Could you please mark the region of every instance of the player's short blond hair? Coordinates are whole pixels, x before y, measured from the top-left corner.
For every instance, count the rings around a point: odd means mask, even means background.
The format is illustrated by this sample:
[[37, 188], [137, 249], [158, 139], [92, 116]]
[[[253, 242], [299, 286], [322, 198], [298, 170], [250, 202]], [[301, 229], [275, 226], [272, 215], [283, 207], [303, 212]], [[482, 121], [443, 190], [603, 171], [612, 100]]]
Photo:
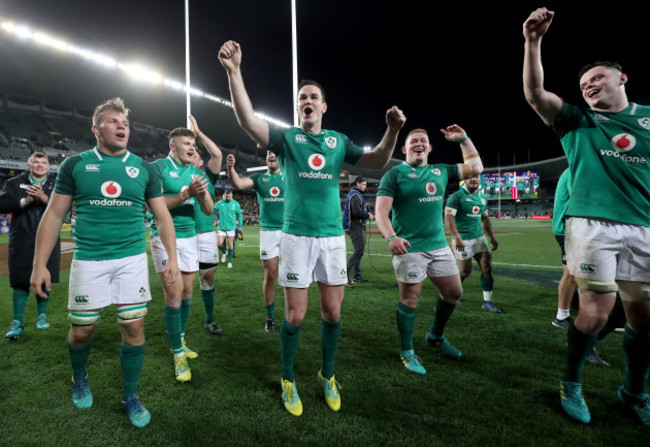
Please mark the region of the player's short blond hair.
[[28, 159], [27, 164], [31, 164], [32, 160], [35, 158], [44, 158], [49, 164], [49, 159], [48, 155], [43, 152], [39, 151], [36, 151], [31, 154]]
[[119, 97], [115, 97], [107, 100], [103, 102], [96, 107], [94, 111], [92, 120], [93, 126], [98, 126], [104, 113], [110, 110], [116, 112], [121, 113], [128, 117], [130, 110], [126, 107], [123, 99]]
[[425, 129], [419, 128], [417, 128], [412, 130], [407, 134], [406, 139], [406, 141], [408, 141], [411, 135], [415, 133], [422, 133], [426, 135], [428, 139], [428, 133]]

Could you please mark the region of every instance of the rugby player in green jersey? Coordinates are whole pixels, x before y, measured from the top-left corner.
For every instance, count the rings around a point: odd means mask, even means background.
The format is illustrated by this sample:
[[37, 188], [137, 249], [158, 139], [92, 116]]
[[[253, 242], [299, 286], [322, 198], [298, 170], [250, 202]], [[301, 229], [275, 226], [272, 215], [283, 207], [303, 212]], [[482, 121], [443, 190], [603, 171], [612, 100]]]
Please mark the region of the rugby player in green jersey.
[[502, 313], [492, 302], [493, 281], [492, 270], [492, 256], [486, 235], [490, 240], [493, 250], [497, 250], [498, 244], [493, 233], [490, 219], [487, 209], [487, 197], [479, 190], [480, 184], [480, 176], [476, 175], [466, 180], [462, 188], [448, 198], [445, 210], [445, 222], [452, 235], [452, 247], [458, 263], [461, 282], [471, 274], [472, 266], [472, 257], [476, 260], [481, 270], [481, 276], [480, 281], [483, 292], [483, 299], [482, 308], [493, 313]]
[[555, 12], [540, 8], [531, 13], [523, 25], [525, 44], [523, 75], [525, 98], [544, 122], [556, 131], [566, 154], [572, 179], [584, 179], [573, 183], [566, 216], [565, 248], [568, 268], [578, 284], [580, 302], [578, 315], [568, 329], [567, 362], [560, 385], [561, 403], [564, 410], [570, 417], [584, 423], [590, 422], [591, 416], [583, 396], [581, 380], [583, 365], [614, 305], [616, 291], [620, 294], [627, 319], [623, 342], [626, 364], [625, 380], [617, 393], [618, 399], [635, 412], [645, 425], [650, 425], [650, 400], [647, 393], [648, 372], [650, 365], [650, 214], [650, 107], [629, 102], [625, 88], [628, 78], [619, 65], [611, 62], [598, 62], [585, 66], [579, 73], [579, 86], [588, 108], [580, 108], [568, 103], [544, 87], [544, 74], [541, 59], [541, 41], [551, 24]]
[[[194, 212], [199, 258], [199, 267], [198, 274], [205, 313], [205, 322], [204, 327], [212, 334], [218, 336], [223, 335], [223, 329], [214, 322], [214, 304], [215, 298], [214, 277], [219, 259], [219, 254], [217, 246], [217, 238], [214, 226], [213, 214], [207, 215], [203, 213], [197, 200], [195, 204]], [[204, 161], [197, 146], [192, 162], [195, 168], [199, 170], [210, 180], [207, 184], [210, 195], [214, 201], [215, 195], [214, 181], [219, 177], [222, 164], [222, 153], [218, 145], [200, 130], [195, 118], [190, 114], [191, 125], [198, 141], [202, 142], [209, 155], [206, 169], [203, 168]]]
[[315, 81], [302, 81], [299, 87], [296, 109], [301, 126], [288, 129], [275, 128], [256, 115], [244, 85], [241, 69], [242, 52], [239, 44], [229, 40], [221, 48], [219, 58], [228, 75], [231, 97], [239, 125], [263, 148], [270, 150], [280, 158], [286, 185], [283, 232], [280, 247], [278, 281], [285, 289], [285, 317], [281, 325], [282, 395], [285, 407], [290, 413], [298, 416], [302, 414], [302, 406], [295, 384], [293, 364], [298, 342], [298, 336], [307, 309], [309, 285], [314, 281], [318, 282], [321, 300], [323, 364], [317, 376], [324, 389], [326, 402], [332, 410], [338, 411], [341, 403], [338, 383], [334, 375], [334, 362], [340, 331], [341, 305], [347, 280], [345, 238], [342, 226], [338, 179], [344, 162], [366, 168], [379, 169], [387, 165], [395, 146], [398, 134], [406, 119], [401, 111], [395, 105], [386, 112], [387, 129], [380, 143], [372, 150], [366, 152], [343, 134], [322, 128], [323, 114], [328, 110], [323, 88]]
[[243, 227], [243, 217], [240, 205], [238, 201], [233, 199], [233, 193], [232, 188], [228, 187], [224, 191], [222, 199], [215, 204], [213, 213], [217, 215], [218, 237], [218, 245], [222, 252], [222, 262], [227, 262], [228, 268], [232, 268], [232, 261], [234, 254], [235, 235], [237, 229]]
[[263, 290], [266, 312], [265, 332], [275, 332], [275, 303], [276, 285], [278, 270], [278, 260], [284, 213], [284, 194], [285, 190], [284, 179], [276, 156], [273, 152], [267, 151], [266, 160], [268, 171], [263, 174], [255, 174], [249, 177], [240, 177], [235, 169], [235, 157], [232, 153], [227, 156], [227, 171], [230, 182], [236, 188], [241, 190], [252, 189], [256, 190], [260, 211], [260, 256], [264, 269]]
[[[433, 323], [425, 339], [426, 344], [435, 348], [445, 357], [459, 359], [463, 354], [445, 338], [444, 330], [462, 294], [462, 288], [457, 263], [445, 238], [443, 222], [443, 203], [445, 190], [449, 182], [465, 179], [482, 172], [483, 166], [475, 146], [461, 127], [455, 124], [441, 130], [447, 140], [460, 144], [465, 163], [459, 164], [426, 164], [432, 147], [425, 129], [414, 129], [408, 134], [402, 151], [406, 156], [405, 162], [389, 170], [381, 179], [376, 202], [376, 219], [379, 230], [387, 240], [393, 257], [393, 265], [398, 283], [400, 299], [397, 310], [397, 322], [401, 345], [400, 357], [406, 369], [417, 374], [427, 374], [419, 357], [415, 355], [412, 341], [417, 307], [424, 280], [428, 277], [439, 292]], [[388, 216], [392, 210], [392, 223]]]
[[192, 130], [180, 127], [172, 130], [169, 135], [169, 155], [163, 159], [156, 160], [153, 164], [158, 170], [166, 203], [172, 217], [176, 233], [176, 243], [178, 263], [181, 274], [179, 280], [168, 287], [162, 280], [162, 273], [170, 257], [161, 243], [157, 229], [158, 225], [156, 219], [152, 224], [150, 241], [152, 257], [155, 270], [160, 276], [165, 297], [164, 316], [166, 330], [174, 360], [176, 381], [183, 382], [191, 380], [191, 372], [187, 360], [198, 357], [197, 353], [188, 348], [184, 338], [191, 309], [194, 277], [199, 268], [199, 257], [195, 221], [195, 204], [197, 200], [203, 214], [211, 216], [214, 203], [208, 188], [208, 182], [201, 172], [193, 166], [192, 161], [196, 152], [195, 134]]
[[[93, 405], [93, 396], [88, 385], [86, 363], [91, 351], [93, 335], [103, 308], [111, 304], [116, 306], [121, 335], [120, 360], [124, 377], [123, 407], [135, 426], [142, 427], [150, 422], [150, 413], [141, 405], [136, 394], [145, 351], [144, 317], [147, 313], [146, 302], [151, 299], [146, 249], [143, 210], [145, 202], [158, 222], [161, 241], [168, 253], [176, 254], [176, 243], [173, 222], [162, 195], [159, 177], [152, 165], [129, 152], [127, 148], [130, 132], [128, 111], [121, 98], [113, 98], [97, 106], [93, 115], [92, 131], [98, 142], [94, 149], [68, 158], [62, 163], [53, 193], [38, 230], [31, 285], [39, 296], [45, 296], [44, 291], [51, 288], [50, 275], [45, 265], [58, 238], [63, 220], [74, 200], [76, 207], [76, 223], [74, 231], [75, 251], [70, 273], [68, 306], [70, 327], [66, 341], [73, 372], [73, 404], [79, 408], [87, 408]], [[161, 279], [167, 288], [180, 281], [178, 266], [174, 255], [161, 274]]]

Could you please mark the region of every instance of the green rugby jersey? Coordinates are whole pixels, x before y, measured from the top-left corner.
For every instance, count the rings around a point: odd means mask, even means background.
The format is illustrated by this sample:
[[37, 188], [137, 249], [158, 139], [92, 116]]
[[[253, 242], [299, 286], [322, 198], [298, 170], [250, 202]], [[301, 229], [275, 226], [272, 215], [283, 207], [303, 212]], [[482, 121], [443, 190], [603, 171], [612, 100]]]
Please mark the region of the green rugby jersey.
[[448, 198], [446, 206], [457, 211], [454, 220], [459, 234], [462, 239], [474, 239], [483, 236], [483, 230], [481, 224], [481, 218], [487, 208], [487, 198], [482, 192], [478, 191], [474, 194], [470, 193], [465, 187], [461, 187], [461, 189], [453, 194]]
[[285, 185], [282, 171], [274, 174], [269, 171], [263, 174], [256, 174], [249, 177], [253, 182], [253, 188], [256, 192], [260, 209], [260, 229], [268, 231], [273, 230], [281, 230], [283, 226]]
[[554, 235], [563, 236], [565, 233], [565, 219], [571, 193], [572, 184], [570, 170], [567, 168], [561, 175], [558, 182], [554, 198], [554, 205], [552, 225], [552, 230]]
[[[192, 165], [183, 166], [169, 155], [168, 157], [154, 161], [153, 165], [157, 168], [162, 186], [164, 196], [173, 196], [188, 188], [194, 177], [204, 174]], [[194, 206], [198, 199], [191, 197], [173, 209], [169, 210], [173, 220], [177, 238], [186, 238], [196, 236]], [[154, 221], [151, 228], [151, 236], [158, 236], [157, 228]]]
[[76, 222], [72, 232], [75, 245], [74, 258], [81, 260], [99, 260], [118, 259], [145, 253], [145, 244], [144, 207], [147, 199], [162, 196], [160, 180], [156, 171], [151, 164], [127, 151], [115, 158], [101, 152], [96, 148], [68, 158], [62, 163], [55, 184], [55, 191], [59, 194], [71, 196], [76, 208]]
[[[207, 232], [214, 231], [214, 219], [213, 214], [205, 215], [201, 210], [199, 201], [195, 200], [194, 208], [195, 216], [195, 228], [197, 233], [203, 233]], [[209, 170], [205, 169], [201, 173], [205, 178], [209, 179], [208, 184], [208, 189], [211, 197], [215, 200], [215, 188], [212, 179], [214, 176]]]
[[363, 153], [363, 149], [355, 144], [346, 136], [335, 131], [323, 130], [318, 134], [310, 134], [299, 128], [281, 129], [269, 125], [269, 144], [267, 149], [275, 153], [279, 158], [286, 185], [283, 232], [292, 234], [305, 236], [322, 237], [339, 236], [344, 234], [342, 226], [339, 186], [339, 177], [343, 163], [356, 164]]
[[214, 211], [219, 213], [219, 220], [218, 229], [224, 231], [232, 231], [236, 230], [238, 222], [239, 227], [243, 226], [242, 212], [239, 204], [235, 199], [231, 199], [229, 203], [222, 199], [215, 204]]
[[448, 182], [458, 180], [458, 165], [438, 164], [415, 167], [403, 161], [403, 163], [389, 170], [381, 179], [377, 195], [393, 197], [392, 212], [392, 225], [397, 235], [409, 241], [412, 247], [406, 247], [409, 252], [419, 252], [430, 251], [443, 248], [448, 245], [444, 234], [443, 213], [443, 204], [445, 192]]
[[571, 177], [574, 181], [566, 215], [607, 219], [635, 225], [650, 226], [650, 112], [650, 108], [632, 103], [625, 109], [619, 112], [600, 112], [564, 103], [552, 126], [559, 136], [568, 160]]

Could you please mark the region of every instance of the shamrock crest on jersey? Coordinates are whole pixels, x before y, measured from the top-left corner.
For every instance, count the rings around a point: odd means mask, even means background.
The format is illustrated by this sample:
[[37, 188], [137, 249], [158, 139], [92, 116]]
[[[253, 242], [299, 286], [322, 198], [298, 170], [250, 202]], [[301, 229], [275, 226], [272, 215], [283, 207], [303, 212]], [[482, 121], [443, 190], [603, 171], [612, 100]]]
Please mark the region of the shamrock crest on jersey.
[[137, 178], [137, 175], [138, 177], [140, 171], [139, 168], [137, 168], [132, 166], [128, 166], [125, 168], [128, 176], [132, 178]]

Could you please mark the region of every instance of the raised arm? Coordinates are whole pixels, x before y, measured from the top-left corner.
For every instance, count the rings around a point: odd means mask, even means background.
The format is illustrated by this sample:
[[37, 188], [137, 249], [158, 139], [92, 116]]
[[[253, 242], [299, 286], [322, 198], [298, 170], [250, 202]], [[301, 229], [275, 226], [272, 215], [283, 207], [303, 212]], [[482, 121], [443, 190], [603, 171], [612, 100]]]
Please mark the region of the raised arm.
[[458, 174], [460, 181], [476, 175], [481, 174], [483, 170], [482, 162], [476, 148], [464, 129], [454, 123], [445, 129], [440, 129], [443, 134], [448, 141], [453, 142], [460, 143], [461, 150], [463, 155], [464, 163], [458, 165]]
[[223, 155], [218, 145], [211, 140], [207, 135], [200, 131], [196, 119], [191, 115], [189, 115], [193, 130], [197, 137], [203, 144], [207, 151], [210, 157], [207, 163], [207, 167], [213, 174], [217, 175], [220, 173], [222, 166]]
[[253, 188], [254, 184], [252, 179], [248, 177], [240, 177], [235, 170], [235, 165], [236, 161], [233, 154], [229, 154], [226, 159], [227, 174], [231, 184], [237, 189], [244, 190]]
[[269, 127], [267, 122], [256, 116], [251, 102], [245, 87], [241, 71], [242, 53], [240, 45], [236, 42], [231, 40], [224, 43], [219, 52], [219, 60], [227, 72], [231, 97], [236, 117], [240, 126], [262, 147], [266, 147], [269, 142]]
[[59, 237], [61, 228], [66, 214], [70, 209], [72, 204], [72, 196], [59, 194], [54, 192], [51, 197], [47, 208], [44, 214], [39, 225], [36, 236], [36, 242], [32, 274], [30, 282], [36, 295], [44, 298], [48, 298], [43, 289], [50, 291], [51, 289], [50, 273], [47, 269], [46, 265], [54, 247]]
[[523, 24], [523, 32], [525, 39], [525, 45], [523, 75], [524, 92], [527, 101], [545, 123], [551, 124], [562, 107], [562, 100], [555, 94], [544, 90], [544, 76], [541, 58], [541, 40], [548, 30], [555, 13], [544, 8], [537, 8]]
[[396, 106], [394, 106], [386, 112], [386, 117], [387, 129], [382, 139], [379, 143], [373, 150], [363, 153], [357, 162], [356, 166], [363, 168], [376, 169], [381, 169], [387, 165], [393, 153], [398, 138], [399, 132], [406, 122], [406, 118], [402, 111]]

